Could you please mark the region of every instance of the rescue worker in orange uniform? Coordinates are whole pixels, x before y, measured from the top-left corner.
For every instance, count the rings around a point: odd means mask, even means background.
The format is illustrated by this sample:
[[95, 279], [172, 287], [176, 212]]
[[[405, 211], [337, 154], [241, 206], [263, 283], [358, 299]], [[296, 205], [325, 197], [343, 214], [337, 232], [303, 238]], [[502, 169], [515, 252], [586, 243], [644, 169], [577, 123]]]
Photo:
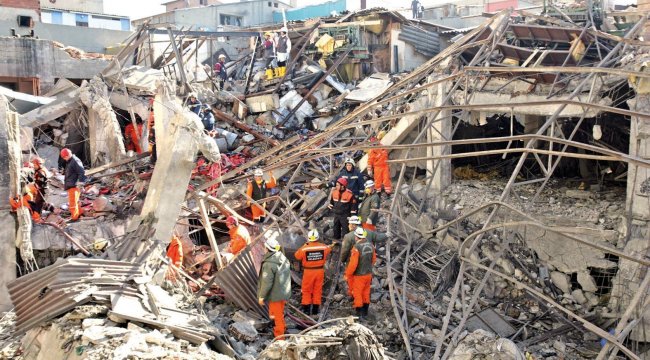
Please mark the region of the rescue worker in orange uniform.
[[339, 178], [336, 183], [336, 187], [332, 190], [328, 207], [332, 211], [334, 216], [333, 221], [333, 237], [337, 240], [341, 240], [342, 234], [348, 227], [348, 217], [352, 214], [356, 214], [357, 209], [356, 198], [354, 194], [347, 188], [348, 180], [344, 178]]
[[181, 269], [183, 264], [183, 248], [182, 243], [179, 237], [174, 234], [168, 247], [166, 255], [170, 260], [170, 264], [176, 268], [170, 268], [168, 274], [168, 278], [175, 279], [176, 269]]
[[370, 302], [370, 298], [372, 274], [372, 269], [376, 259], [376, 254], [374, 246], [370, 243], [366, 237], [366, 230], [360, 227], [355, 230], [355, 238], [356, 242], [351, 250], [350, 260], [345, 272], [345, 280], [352, 284], [353, 305], [358, 316], [362, 319], [367, 317]]
[[126, 150], [129, 151], [134, 151], [138, 154], [142, 154], [142, 149], [140, 145], [140, 139], [142, 135], [143, 129], [143, 122], [138, 116], [136, 119], [137, 127], [138, 131], [136, 132], [132, 122], [129, 123], [125, 128]]
[[251, 238], [249, 233], [245, 226], [239, 224], [238, 219], [233, 216], [228, 216], [226, 220], [226, 226], [228, 227], [231, 240], [227, 251], [234, 255], [239, 254], [246, 246], [250, 244]]
[[65, 168], [64, 189], [68, 192], [69, 208], [71, 215], [71, 221], [77, 221], [81, 214], [81, 208], [79, 203], [81, 192], [80, 188], [85, 180], [85, 172], [81, 160], [77, 157], [67, 148], [62, 148], [60, 155], [65, 161]]
[[32, 207], [34, 211], [40, 214], [44, 209], [49, 211], [53, 210], [51, 205], [45, 202], [45, 195], [49, 186], [49, 179], [52, 175], [44, 165], [45, 160], [35, 155], [31, 160], [34, 170], [34, 177], [35, 193]]
[[32, 221], [37, 223], [42, 221], [39, 213], [33, 209], [34, 201], [36, 196], [37, 190], [34, 184], [31, 183], [23, 186], [23, 195], [18, 195], [10, 199], [11, 212], [17, 212], [18, 208], [23, 207], [27, 208], [30, 214]]
[[[388, 161], [388, 149], [370, 149], [368, 153], [368, 166], [367, 164], [368, 175], [373, 176], [377, 192], [381, 192], [383, 186], [385, 193], [389, 196], [392, 192], [392, 185], [390, 177], [390, 171]], [[375, 143], [381, 145], [380, 141], [385, 136], [386, 132], [381, 130], [377, 135]]]
[[[257, 168], [254, 172], [254, 181], [249, 180], [247, 187], [247, 195], [254, 200], [258, 201], [267, 197], [267, 190], [274, 188], [276, 185], [276, 179], [271, 175], [268, 184], [263, 178], [263, 171]], [[260, 203], [260, 205], [252, 204], [249, 200], [248, 204], [251, 208], [253, 221], [260, 223], [264, 221], [265, 217], [265, 213], [263, 209], [267, 205], [264, 203]]]
[[302, 280], [302, 299], [301, 303], [303, 312], [308, 315], [317, 315], [322, 301], [322, 290], [325, 272], [324, 268], [331, 250], [332, 245], [328, 246], [318, 241], [319, 239], [319, 232], [315, 229], [311, 229], [308, 234], [308, 242], [301, 247], [296, 251], [294, 256], [296, 260], [300, 261], [304, 270]]
[[265, 241], [265, 254], [262, 261], [258, 286], [258, 302], [262, 307], [267, 301], [269, 312], [269, 318], [274, 321], [274, 337], [280, 337], [285, 333], [286, 327], [284, 316], [284, 309], [286, 302], [291, 297], [291, 286], [290, 265], [289, 261], [280, 250], [280, 245], [275, 238], [270, 238]]

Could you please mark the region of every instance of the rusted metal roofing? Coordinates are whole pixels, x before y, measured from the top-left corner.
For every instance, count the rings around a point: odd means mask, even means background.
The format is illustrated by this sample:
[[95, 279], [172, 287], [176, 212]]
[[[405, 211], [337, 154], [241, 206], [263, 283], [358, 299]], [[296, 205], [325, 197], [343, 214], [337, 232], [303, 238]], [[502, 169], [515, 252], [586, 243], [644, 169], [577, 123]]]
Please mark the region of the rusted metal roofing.
[[[553, 50], [546, 50], [543, 58], [541, 62], [542, 65], [551, 66], [560, 66], [564, 65], [568, 66], [572, 66], [577, 64], [574, 58], [570, 55], [569, 51]], [[535, 52], [532, 49], [514, 46], [501, 43], [497, 45], [497, 46], [504, 56], [508, 58], [524, 61]]]
[[[512, 24], [508, 27], [518, 39], [527, 40], [533, 40], [553, 42], [571, 42], [574, 38], [578, 38], [583, 30], [579, 28], [567, 28], [555, 26], [525, 25], [526, 24]], [[592, 41], [592, 37], [585, 33], [582, 38], [583, 43]]]

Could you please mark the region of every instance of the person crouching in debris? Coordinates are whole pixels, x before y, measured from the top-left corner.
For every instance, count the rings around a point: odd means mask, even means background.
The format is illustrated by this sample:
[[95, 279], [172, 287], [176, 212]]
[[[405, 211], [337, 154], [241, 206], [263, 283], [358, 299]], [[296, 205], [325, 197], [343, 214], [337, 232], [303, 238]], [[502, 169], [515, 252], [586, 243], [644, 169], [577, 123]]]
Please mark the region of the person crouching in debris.
[[190, 111], [194, 112], [195, 114], [200, 116], [200, 115], [202, 104], [197, 98], [197, 94], [193, 92], [189, 94], [187, 101], [187, 105]]
[[308, 242], [302, 246], [296, 251], [294, 256], [296, 260], [300, 261], [304, 270], [302, 280], [302, 286], [301, 290], [302, 296], [301, 304], [303, 312], [308, 315], [317, 315], [322, 301], [322, 290], [325, 272], [324, 268], [333, 245], [328, 246], [318, 241], [320, 239], [318, 230], [313, 229], [308, 232]]
[[357, 315], [362, 319], [367, 318], [370, 301], [370, 297], [372, 276], [372, 268], [376, 261], [376, 255], [374, 247], [368, 240], [366, 230], [358, 227], [355, 231], [355, 243], [351, 251], [350, 260], [345, 272], [345, 280], [352, 285], [353, 305]]
[[173, 234], [171, 241], [168, 245], [166, 254], [169, 259], [170, 265], [167, 274], [167, 278], [172, 280], [176, 278], [177, 269], [181, 269], [183, 265], [183, 248], [182, 243], [179, 237]]
[[349, 157], [345, 159], [344, 166], [339, 172], [338, 177], [347, 179], [348, 183], [347, 187], [354, 195], [357, 201], [364, 195], [363, 180], [363, 176], [356, 166], [355, 160]]
[[[256, 169], [254, 172], [254, 181], [248, 180], [247, 191], [247, 196], [259, 203], [259, 201], [267, 197], [267, 190], [274, 188], [276, 185], [276, 179], [271, 175], [268, 184], [263, 178], [263, 173], [262, 169]], [[260, 223], [264, 222], [265, 218], [265, 213], [266, 203], [256, 204], [252, 204], [248, 200], [248, 205], [251, 209], [253, 221]]]
[[142, 149], [140, 145], [140, 139], [142, 135], [143, 129], [143, 123], [142, 119], [138, 116], [136, 116], [137, 134], [134, 126], [131, 121], [125, 128], [126, 151], [133, 151], [138, 154], [142, 154]]
[[[390, 170], [388, 162], [388, 149], [370, 149], [368, 153], [368, 174], [374, 178], [376, 192], [381, 192], [383, 186], [384, 191], [389, 196], [392, 192], [392, 185], [390, 175]], [[382, 145], [378, 142], [385, 136], [386, 132], [380, 131], [374, 140], [373, 138], [373, 143], [377, 145]]]
[[217, 63], [215, 64], [214, 69], [215, 75], [218, 77], [219, 81], [219, 90], [224, 90], [224, 86], [225, 82], [228, 78], [227, 73], [225, 61], [226, 57], [224, 54], [220, 54], [218, 58], [219, 59]]
[[246, 227], [239, 223], [238, 219], [233, 216], [228, 216], [226, 220], [226, 225], [229, 230], [230, 242], [228, 247], [227, 252], [232, 254], [233, 256], [237, 255], [251, 243], [251, 238], [249, 232]]
[[32, 183], [27, 184], [23, 178], [20, 185], [22, 190], [20, 195], [17, 195], [9, 200], [10, 204], [10, 212], [17, 212], [19, 208], [24, 207], [28, 210], [31, 218], [33, 222], [37, 223], [41, 222], [40, 213], [34, 210], [34, 205], [35, 195], [37, 191], [35, 185]]
[[264, 53], [266, 74], [267, 80], [271, 80], [275, 76], [277, 76], [273, 63], [275, 56], [274, 51], [275, 53], [275, 44], [271, 32], [265, 32], [265, 38], [263, 42]]
[[378, 194], [375, 190], [375, 184], [373, 180], [369, 180], [364, 184], [366, 196], [360, 204], [358, 213], [361, 218], [364, 219], [362, 226], [365, 229], [369, 230], [376, 231], [376, 226], [378, 218], [378, 213], [377, 211], [380, 207], [380, 199]]
[[269, 318], [274, 321], [274, 337], [279, 338], [285, 333], [286, 327], [284, 316], [284, 307], [291, 294], [291, 288], [290, 265], [288, 260], [280, 250], [280, 245], [276, 239], [270, 238], [265, 241], [265, 254], [261, 265], [260, 276], [258, 286], [258, 302], [262, 307], [266, 301], [269, 309]]
[[285, 26], [280, 29], [280, 35], [277, 41], [277, 45], [276, 50], [277, 52], [278, 70], [277, 76], [281, 77], [285, 75], [286, 71], [286, 66], [289, 59], [289, 56], [292, 46], [290, 38], [288, 36], [288, 30]]
[[69, 208], [71, 216], [71, 221], [73, 222], [78, 220], [81, 214], [80, 200], [81, 190], [84, 181], [86, 180], [84, 167], [80, 159], [67, 148], [63, 148], [60, 153], [61, 158], [65, 161], [64, 188], [68, 192]]
[[347, 188], [348, 184], [348, 180], [342, 177], [337, 180], [335, 187], [332, 191], [330, 197], [330, 201], [327, 207], [332, 211], [334, 216], [333, 221], [333, 236], [335, 240], [341, 240], [342, 233], [348, 226], [348, 218], [352, 214], [356, 214], [357, 208], [356, 198], [351, 191]]

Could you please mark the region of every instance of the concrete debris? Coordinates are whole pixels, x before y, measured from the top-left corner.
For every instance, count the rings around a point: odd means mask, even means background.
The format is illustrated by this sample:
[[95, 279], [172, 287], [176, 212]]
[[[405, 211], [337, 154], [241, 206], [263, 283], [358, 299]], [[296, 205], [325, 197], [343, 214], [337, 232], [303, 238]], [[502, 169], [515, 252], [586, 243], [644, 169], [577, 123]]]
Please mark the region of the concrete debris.
[[449, 358], [451, 360], [469, 360], [474, 359], [478, 356], [499, 360], [526, 360], [525, 356], [517, 347], [515, 343], [505, 338], [498, 338], [493, 334], [479, 329], [465, 336], [454, 350]]

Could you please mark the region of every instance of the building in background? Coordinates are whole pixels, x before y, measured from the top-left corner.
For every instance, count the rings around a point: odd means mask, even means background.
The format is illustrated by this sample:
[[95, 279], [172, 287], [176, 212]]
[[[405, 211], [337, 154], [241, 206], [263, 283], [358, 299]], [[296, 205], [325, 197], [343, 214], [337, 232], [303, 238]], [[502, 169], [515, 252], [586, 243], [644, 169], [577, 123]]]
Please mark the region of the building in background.
[[175, 10], [187, 8], [222, 4], [222, 1], [218, 0], [173, 0], [161, 4], [166, 7], [166, 12], [174, 11]]
[[87, 0], [83, 1], [67, 0], [40, 0], [41, 22], [48, 24], [52, 24], [104, 29], [126, 31], [130, 31], [130, 21], [129, 17], [117, 15], [105, 14], [103, 0]]

